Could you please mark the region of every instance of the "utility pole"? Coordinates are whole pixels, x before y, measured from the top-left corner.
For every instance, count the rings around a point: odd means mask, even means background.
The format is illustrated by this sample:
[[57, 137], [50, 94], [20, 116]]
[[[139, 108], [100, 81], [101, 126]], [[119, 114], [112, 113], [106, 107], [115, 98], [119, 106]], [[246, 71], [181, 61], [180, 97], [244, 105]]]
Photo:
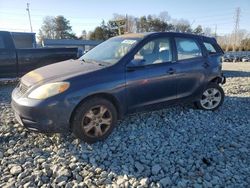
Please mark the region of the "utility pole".
[[234, 40], [233, 51], [235, 51], [236, 50], [237, 38], [238, 33], [239, 29], [240, 15], [241, 10], [240, 9], [238, 6], [236, 9], [235, 16], [234, 20], [235, 19], [234, 34]]
[[217, 24], [215, 24], [215, 39], [217, 39]]
[[126, 22], [125, 25], [126, 23], [126, 28], [125, 31], [126, 29], [125, 33], [128, 33], [128, 18], [127, 13], [125, 18]]
[[126, 28], [126, 19], [121, 19], [123, 20], [115, 20], [110, 22], [113, 24], [113, 28], [115, 28], [115, 26], [118, 30], [118, 34], [120, 35], [124, 34], [122, 33], [122, 29], [123, 27], [123, 33], [124, 31]]
[[31, 4], [27, 3], [27, 8], [26, 9], [28, 13], [30, 26], [31, 32], [33, 32], [31, 20], [30, 12], [29, 5]]

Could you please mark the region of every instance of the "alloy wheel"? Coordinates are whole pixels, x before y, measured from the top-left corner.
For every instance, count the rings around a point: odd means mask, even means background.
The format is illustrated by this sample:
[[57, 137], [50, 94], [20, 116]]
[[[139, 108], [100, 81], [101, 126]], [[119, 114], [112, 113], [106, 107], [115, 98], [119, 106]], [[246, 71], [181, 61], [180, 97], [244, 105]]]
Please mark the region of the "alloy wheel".
[[86, 135], [87, 135], [90, 137], [100, 137], [104, 135], [109, 129], [111, 126], [112, 121], [112, 117], [111, 113], [109, 109], [103, 105], [99, 105], [99, 106], [92, 107], [87, 113], [85, 113], [83, 118], [82, 121], [82, 127]]
[[218, 89], [214, 88], [209, 88], [203, 92], [202, 97], [200, 101], [201, 106], [206, 109], [209, 110], [215, 109], [220, 103], [222, 99], [222, 95], [220, 91]]

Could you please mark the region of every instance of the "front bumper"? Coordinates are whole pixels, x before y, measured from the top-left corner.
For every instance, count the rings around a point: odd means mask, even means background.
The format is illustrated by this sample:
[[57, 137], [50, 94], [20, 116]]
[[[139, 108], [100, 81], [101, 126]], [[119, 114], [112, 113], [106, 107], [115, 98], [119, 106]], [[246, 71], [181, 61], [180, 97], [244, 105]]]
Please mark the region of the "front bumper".
[[11, 106], [14, 111], [16, 119], [19, 123], [28, 129], [34, 131], [46, 133], [56, 133], [65, 132], [69, 130], [69, 124], [72, 108], [68, 106], [67, 102], [63, 100], [57, 99], [59, 100], [52, 99], [54, 100], [43, 100], [45, 101], [31, 99], [23, 97], [19, 97], [17, 94], [17, 88], [12, 93], [12, 99]]

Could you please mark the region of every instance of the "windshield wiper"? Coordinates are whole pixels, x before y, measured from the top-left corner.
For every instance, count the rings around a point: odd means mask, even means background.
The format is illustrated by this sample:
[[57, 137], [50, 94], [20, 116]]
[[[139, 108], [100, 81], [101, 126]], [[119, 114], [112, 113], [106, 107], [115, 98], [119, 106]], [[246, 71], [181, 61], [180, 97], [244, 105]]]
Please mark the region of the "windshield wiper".
[[106, 66], [106, 64], [101, 62], [90, 59], [87, 60], [83, 62], [98, 64], [100, 66]]

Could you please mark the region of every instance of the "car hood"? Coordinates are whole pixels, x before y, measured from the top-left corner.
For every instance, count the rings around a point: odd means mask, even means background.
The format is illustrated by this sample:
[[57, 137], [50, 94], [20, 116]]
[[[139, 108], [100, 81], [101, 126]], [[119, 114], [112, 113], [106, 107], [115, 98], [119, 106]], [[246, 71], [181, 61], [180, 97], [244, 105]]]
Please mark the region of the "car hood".
[[28, 73], [21, 78], [21, 82], [27, 86], [29, 87], [39, 83], [44, 83], [49, 81], [54, 80], [59, 78], [63, 80], [63, 78], [70, 77], [91, 72], [104, 68], [104, 66], [100, 65], [97, 63], [91, 63], [89, 62], [87, 63], [80, 60], [69, 60], [65, 61], [53, 64], [36, 69]]

